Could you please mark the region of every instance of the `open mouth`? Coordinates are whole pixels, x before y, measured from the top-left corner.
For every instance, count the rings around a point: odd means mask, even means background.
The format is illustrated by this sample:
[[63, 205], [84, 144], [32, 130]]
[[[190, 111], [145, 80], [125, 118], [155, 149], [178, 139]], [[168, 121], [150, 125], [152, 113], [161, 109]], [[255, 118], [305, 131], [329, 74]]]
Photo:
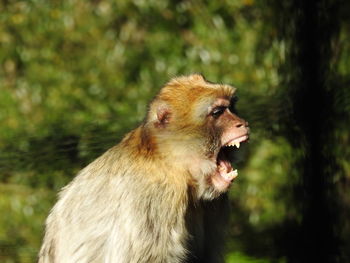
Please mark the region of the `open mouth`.
[[217, 171], [213, 179], [213, 183], [220, 189], [224, 189], [228, 187], [231, 183], [238, 175], [238, 171], [232, 165], [233, 158], [234, 152], [240, 148], [240, 144], [248, 140], [248, 134], [237, 137], [229, 141], [222, 146], [218, 154], [217, 159]]

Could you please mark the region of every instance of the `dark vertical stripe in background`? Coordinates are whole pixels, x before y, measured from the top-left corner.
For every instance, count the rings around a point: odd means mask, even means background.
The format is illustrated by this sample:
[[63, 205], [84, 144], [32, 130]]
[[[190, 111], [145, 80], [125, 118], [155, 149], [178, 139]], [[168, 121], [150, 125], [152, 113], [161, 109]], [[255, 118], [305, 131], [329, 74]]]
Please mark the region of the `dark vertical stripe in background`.
[[284, 245], [287, 252], [288, 262], [344, 262], [341, 244], [341, 228], [339, 194], [337, 190], [336, 180], [339, 170], [336, 162], [334, 146], [337, 142], [335, 137], [337, 125], [344, 120], [337, 116], [335, 98], [336, 86], [332, 86], [335, 77], [332, 67], [332, 59], [335, 54], [334, 43], [339, 37], [339, 31], [340, 19], [339, 15], [340, 1], [323, 0], [317, 1], [288, 0], [279, 5], [282, 24], [280, 29], [283, 36], [289, 44], [288, 56], [287, 60], [289, 72], [285, 71], [285, 83], [288, 87], [282, 94], [291, 100], [286, 109], [287, 118], [281, 120], [285, 129], [285, 134], [295, 149], [296, 158], [294, 167], [299, 173], [299, 177], [295, 183], [293, 194], [293, 206], [297, 208], [299, 215], [290, 225], [284, 238]]

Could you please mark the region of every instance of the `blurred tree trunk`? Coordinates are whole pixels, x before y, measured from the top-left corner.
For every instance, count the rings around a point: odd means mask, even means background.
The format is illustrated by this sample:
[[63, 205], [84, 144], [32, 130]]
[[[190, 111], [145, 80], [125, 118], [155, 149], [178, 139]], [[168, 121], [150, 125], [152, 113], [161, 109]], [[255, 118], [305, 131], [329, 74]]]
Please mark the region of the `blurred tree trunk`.
[[335, 110], [334, 89], [330, 84], [332, 51], [332, 41], [338, 37], [339, 20], [338, 20], [339, 2], [328, 0], [313, 1], [297, 0], [286, 0], [276, 4], [276, 13], [281, 22], [280, 31], [289, 48], [287, 62], [283, 69], [286, 88], [283, 95], [289, 98], [289, 103], [282, 106], [287, 114], [281, 121], [286, 136], [295, 148], [296, 158], [295, 168], [298, 175], [294, 188], [292, 204], [296, 209], [298, 214], [287, 234], [284, 245], [286, 249], [288, 262], [338, 262], [342, 261], [339, 233], [339, 197], [334, 179], [337, 169], [335, 155], [333, 149], [336, 124]]

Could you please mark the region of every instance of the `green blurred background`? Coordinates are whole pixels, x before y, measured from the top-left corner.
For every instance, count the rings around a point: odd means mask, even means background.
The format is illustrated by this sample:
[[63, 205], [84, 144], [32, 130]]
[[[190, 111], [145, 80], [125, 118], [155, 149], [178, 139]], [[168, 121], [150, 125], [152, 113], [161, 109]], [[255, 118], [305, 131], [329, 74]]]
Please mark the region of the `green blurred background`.
[[137, 126], [145, 115], [147, 104], [167, 80], [178, 75], [199, 72], [212, 81], [232, 84], [238, 88], [238, 114], [249, 121], [251, 128], [251, 139], [239, 165], [240, 176], [230, 191], [231, 211], [227, 249], [227, 262], [303, 262], [305, 254], [317, 252], [326, 260], [305, 262], [350, 262], [350, 174], [349, 128], [350, 124], [350, 33], [349, 4], [341, 1], [311, 1], [305, 5], [302, 1], [252, 0], [189, 1], [161, 0], [32, 0], [20, 1], [0, 0], [0, 263], [35, 262], [43, 233], [45, 220], [60, 188], [69, 182], [79, 170], [121, 139], [126, 132]]

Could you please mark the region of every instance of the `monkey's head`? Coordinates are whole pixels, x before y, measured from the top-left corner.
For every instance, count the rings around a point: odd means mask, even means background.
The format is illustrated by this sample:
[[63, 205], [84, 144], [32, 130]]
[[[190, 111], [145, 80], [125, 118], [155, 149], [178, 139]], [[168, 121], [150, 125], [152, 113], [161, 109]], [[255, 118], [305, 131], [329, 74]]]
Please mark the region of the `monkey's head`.
[[152, 130], [152, 134], [156, 139], [156, 143], [160, 153], [169, 157], [172, 163], [184, 167], [190, 173], [190, 183], [198, 198], [211, 199], [226, 191], [237, 176], [237, 170], [233, 168], [230, 160], [231, 152], [240, 147], [240, 143], [247, 141], [249, 132], [248, 123], [234, 114], [235, 88], [228, 85], [216, 84], [206, 81], [202, 75], [196, 74], [188, 76], [180, 77], [173, 79], [163, 87], [152, 103], [145, 124]]

